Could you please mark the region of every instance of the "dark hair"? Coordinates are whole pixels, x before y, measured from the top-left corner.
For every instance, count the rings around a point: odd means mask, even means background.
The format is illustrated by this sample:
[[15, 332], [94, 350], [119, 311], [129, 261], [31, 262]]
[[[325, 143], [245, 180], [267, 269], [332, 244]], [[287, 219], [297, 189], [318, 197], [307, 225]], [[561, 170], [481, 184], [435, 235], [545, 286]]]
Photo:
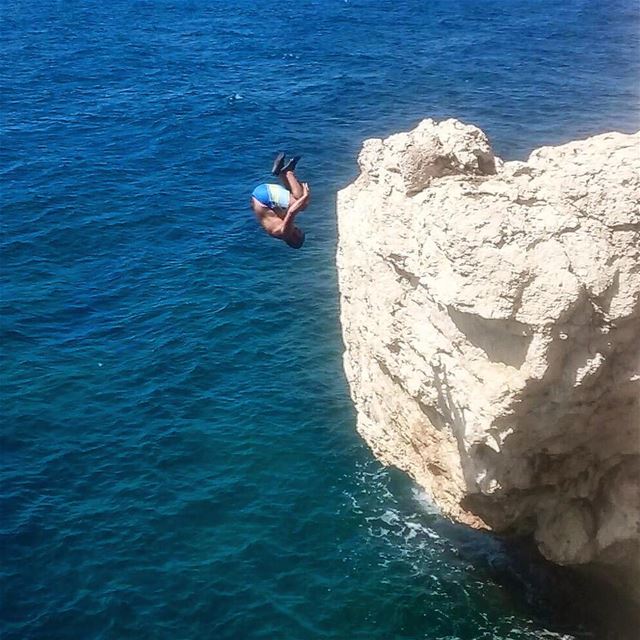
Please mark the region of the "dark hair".
[[284, 239], [287, 245], [292, 248], [296, 249], [300, 249], [303, 245], [305, 241], [305, 233], [300, 229], [296, 229], [297, 233], [293, 233], [288, 237]]

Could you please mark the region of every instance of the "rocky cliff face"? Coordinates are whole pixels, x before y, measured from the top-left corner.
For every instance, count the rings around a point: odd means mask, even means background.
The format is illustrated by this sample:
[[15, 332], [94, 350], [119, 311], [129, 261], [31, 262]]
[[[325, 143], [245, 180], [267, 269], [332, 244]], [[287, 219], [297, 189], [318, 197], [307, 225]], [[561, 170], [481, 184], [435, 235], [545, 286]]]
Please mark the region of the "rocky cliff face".
[[556, 147], [538, 148], [525, 162], [503, 162], [495, 157], [483, 131], [454, 120], [437, 123], [427, 119], [411, 132], [366, 141], [359, 157], [360, 177], [338, 195], [339, 240], [338, 263], [346, 372], [358, 413], [358, 429], [380, 459], [407, 471], [453, 519], [499, 531], [532, 532], [543, 555], [561, 564], [590, 566], [630, 590], [640, 583], [640, 135], [606, 134]]

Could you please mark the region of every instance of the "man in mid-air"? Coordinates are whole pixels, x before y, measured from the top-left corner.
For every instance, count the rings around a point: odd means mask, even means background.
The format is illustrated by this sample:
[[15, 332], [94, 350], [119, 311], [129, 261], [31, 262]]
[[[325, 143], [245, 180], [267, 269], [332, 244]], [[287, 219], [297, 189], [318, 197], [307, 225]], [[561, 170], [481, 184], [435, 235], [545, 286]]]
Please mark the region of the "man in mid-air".
[[304, 244], [305, 236], [304, 232], [294, 224], [296, 215], [307, 207], [310, 197], [309, 187], [307, 183], [300, 183], [296, 177], [294, 171], [300, 156], [295, 156], [285, 163], [285, 154], [281, 152], [275, 158], [272, 169], [272, 174], [280, 177], [284, 187], [277, 184], [262, 184], [255, 188], [252, 194], [251, 205], [259, 223], [270, 236], [284, 241], [290, 247], [298, 249]]

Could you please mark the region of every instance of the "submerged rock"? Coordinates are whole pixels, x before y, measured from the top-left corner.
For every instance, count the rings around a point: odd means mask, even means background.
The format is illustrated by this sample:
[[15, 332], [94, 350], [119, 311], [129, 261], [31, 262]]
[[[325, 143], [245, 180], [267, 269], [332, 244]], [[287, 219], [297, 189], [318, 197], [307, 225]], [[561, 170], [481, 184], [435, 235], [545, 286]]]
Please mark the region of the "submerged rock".
[[543, 555], [560, 564], [589, 566], [638, 595], [640, 554], [640, 135], [613, 133], [534, 151], [527, 162], [503, 162], [494, 156], [484, 132], [454, 120], [437, 123], [426, 119], [414, 131], [365, 142], [358, 161], [362, 175], [338, 195], [339, 246], [337, 252], [346, 373], [357, 409], [359, 431], [379, 458], [408, 472], [450, 517], [474, 526], [533, 534]]

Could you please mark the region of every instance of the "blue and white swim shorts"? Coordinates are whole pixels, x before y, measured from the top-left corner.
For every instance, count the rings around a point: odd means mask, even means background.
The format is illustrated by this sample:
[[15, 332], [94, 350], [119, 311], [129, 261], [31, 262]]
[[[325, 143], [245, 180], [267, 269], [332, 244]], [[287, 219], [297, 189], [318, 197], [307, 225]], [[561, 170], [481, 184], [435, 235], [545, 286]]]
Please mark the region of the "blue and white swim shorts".
[[272, 209], [276, 208], [287, 209], [290, 201], [290, 194], [288, 190], [277, 184], [261, 184], [253, 190], [252, 196], [262, 204]]

